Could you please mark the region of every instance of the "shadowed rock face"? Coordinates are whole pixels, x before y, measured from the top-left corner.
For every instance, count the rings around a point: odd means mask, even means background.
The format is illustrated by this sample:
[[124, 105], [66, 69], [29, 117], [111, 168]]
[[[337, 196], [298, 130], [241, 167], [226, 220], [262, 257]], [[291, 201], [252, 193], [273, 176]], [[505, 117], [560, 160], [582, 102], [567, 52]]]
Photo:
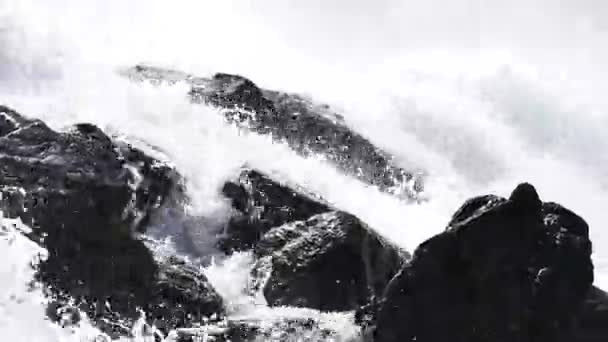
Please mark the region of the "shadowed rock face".
[[[354, 216], [338, 210], [320, 198], [274, 180], [255, 170], [243, 169], [238, 178], [223, 185], [222, 194], [230, 200], [236, 214], [228, 224], [220, 245], [227, 251], [252, 249], [256, 263], [252, 272], [253, 290], [261, 290], [271, 306], [288, 305], [343, 312], [361, 308], [359, 318], [366, 327], [365, 335], [375, 342], [410, 341], [598, 342], [608, 340], [606, 327], [608, 302], [606, 293], [593, 287], [593, 269], [587, 223], [577, 215], [556, 203], [542, 202], [531, 184], [520, 184], [507, 199], [491, 195], [470, 199], [454, 214], [446, 230], [421, 244], [411, 258]], [[173, 169], [126, 144], [117, 143], [92, 124], [81, 124], [66, 132], [55, 132], [39, 120], [30, 120], [0, 105], [0, 208], [5, 216], [18, 217], [34, 229], [28, 236], [48, 249], [48, 258], [37, 265], [37, 280], [42, 282], [51, 301], [46, 313], [52, 321], [74, 325], [83, 311], [98, 328], [114, 337], [127, 335], [142, 308], [148, 320], [164, 333], [176, 329], [177, 341], [195, 341], [206, 333], [220, 341], [288, 340], [296, 334], [302, 341], [334, 341], [338, 335], [314, 319], [292, 318], [259, 321], [227, 319], [222, 323], [204, 323], [209, 316], [223, 317], [223, 302], [197, 266], [175, 256], [161, 256], [151, 253], [152, 238], [144, 244], [136, 233], [145, 231], [152, 217], [171, 200], [183, 197], [179, 174]], [[226, 93], [212, 91], [208, 101], [236, 104], [235, 116], [254, 112], [238, 107], [243, 103], [256, 111], [279, 102], [273, 93], [262, 90], [236, 76], [219, 75]], [[209, 81], [189, 79], [196, 86]]]
[[258, 87], [251, 81], [241, 76], [219, 73], [210, 78], [195, 77], [181, 72], [147, 66], [137, 66], [122, 72], [128, 77], [138, 81], [165, 82], [172, 83], [184, 81], [193, 85], [189, 94], [194, 102], [210, 104], [221, 109], [226, 119], [230, 122], [260, 134], [270, 134], [275, 139], [286, 143], [297, 152], [306, 156], [313, 154], [322, 155], [339, 168], [367, 183], [376, 186], [381, 190], [396, 194], [404, 198], [415, 199], [422, 185], [415, 178], [412, 170], [405, 170], [395, 164], [391, 155], [375, 146], [366, 138], [350, 129], [345, 123], [340, 115], [334, 113], [325, 105], [317, 105], [300, 95], [262, 89]]
[[540, 201], [533, 187], [528, 184], [520, 184], [508, 200], [495, 196], [482, 196], [468, 201], [457, 211], [445, 232], [435, 236], [423, 243], [416, 249], [412, 261], [404, 267], [390, 283], [378, 311], [374, 342], [405, 341], [552, 341], [572, 341], [572, 329], [593, 281], [593, 266], [590, 259], [591, 243], [588, 238], [588, 227], [584, 220], [560, 205]]
[[251, 249], [267, 231], [274, 227], [280, 226], [284, 223], [307, 219], [313, 215], [331, 210], [328, 205], [317, 199], [279, 183], [256, 170], [250, 169], [243, 169], [237, 179], [225, 183], [222, 189], [223, 196], [231, 200], [232, 206], [238, 214], [231, 218], [226, 227], [225, 235], [220, 241], [220, 246], [226, 251]]
[[253, 293], [262, 290], [269, 306], [293, 306], [313, 308], [328, 311], [352, 310], [366, 304], [383, 292], [388, 282], [400, 268], [409, 255], [381, 237], [355, 216], [335, 209], [321, 199], [308, 194], [293, 186], [282, 184], [255, 170], [243, 168], [238, 179], [225, 183], [222, 194], [230, 199], [237, 214], [229, 223], [221, 243], [227, 250], [233, 249], [242, 250], [252, 249], [257, 262], [252, 272], [253, 279], [252, 286]]
[[595, 287], [593, 287], [589, 292], [584, 303], [582, 311], [577, 320], [571, 341], [576, 342], [599, 342], [608, 340], [608, 293], [605, 292]]
[[89, 124], [81, 124], [64, 133], [54, 131], [41, 121], [27, 119], [10, 109], [0, 106], [0, 170], [1, 208], [5, 216], [19, 218], [33, 230], [29, 236], [47, 249], [49, 257], [37, 266], [36, 278], [44, 284], [48, 295], [55, 299], [48, 313], [52, 315], [71, 299], [103, 330], [114, 336], [128, 334], [129, 327], [139, 315], [139, 308], [151, 313], [148, 318], [163, 322], [168, 329], [213, 313], [221, 313], [221, 300], [199, 272], [194, 272], [188, 265], [174, 260], [158, 262], [143, 242], [134, 237], [134, 231], [143, 231], [152, 213], [164, 203], [171, 192], [180, 191], [178, 174], [170, 167], [125, 144], [116, 144], [98, 128]]
[[264, 295], [270, 306], [293, 306], [313, 308], [325, 311], [345, 311], [357, 309], [382, 294], [389, 281], [397, 272], [408, 257], [406, 253], [382, 238], [369, 227], [354, 216], [341, 211], [333, 211], [313, 216], [309, 220], [290, 223], [270, 230], [255, 247], [254, 254], [259, 259], [252, 274], [261, 277]]

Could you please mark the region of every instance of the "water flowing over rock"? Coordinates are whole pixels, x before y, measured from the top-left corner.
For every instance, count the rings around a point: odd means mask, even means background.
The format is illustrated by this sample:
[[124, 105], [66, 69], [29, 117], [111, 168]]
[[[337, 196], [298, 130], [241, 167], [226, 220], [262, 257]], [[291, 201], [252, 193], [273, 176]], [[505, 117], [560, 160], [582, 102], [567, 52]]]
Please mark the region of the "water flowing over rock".
[[[607, 339], [608, 294], [592, 286], [593, 274], [588, 226], [582, 218], [559, 204], [541, 201], [533, 186], [520, 183], [508, 199], [492, 195], [471, 198], [454, 214], [446, 230], [422, 243], [411, 257], [352, 214], [339, 210], [322, 198], [294, 184], [283, 183], [257, 170], [244, 168], [220, 189], [220, 195], [231, 201], [232, 215], [218, 244], [225, 253], [250, 250], [254, 258], [249, 290], [263, 294], [270, 307], [287, 306], [347, 314], [356, 311], [365, 339], [376, 342], [410, 341], [601, 342]], [[96, 327], [114, 338], [133, 334], [145, 312], [147, 336], [181, 342], [212, 338], [216, 341], [336, 341], [341, 335], [320, 321], [306, 316], [259, 318], [226, 316], [223, 300], [196, 264], [183, 256], [155, 253], [157, 240], [144, 232], [169, 208], [178, 208], [186, 197], [180, 174], [172, 167], [119, 140], [111, 138], [94, 125], [81, 123], [64, 132], [53, 131], [43, 121], [27, 119], [11, 109], [0, 105], [0, 209], [5, 217], [19, 218], [33, 230], [26, 235], [46, 249], [49, 255], [36, 266], [36, 280], [42, 284], [49, 301], [46, 312], [49, 319], [64, 326], [78, 324], [84, 313]], [[265, 106], [276, 109], [278, 98], [237, 76], [216, 75], [217, 87], [205, 101], [233, 102], [241, 114], [244, 102], [252, 113]], [[189, 79], [194, 84], [205, 82]]]
[[406, 170], [396, 165], [391, 155], [372, 144], [367, 138], [349, 128], [341, 116], [335, 113], [326, 105], [319, 105], [300, 95], [258, 88], [251, 80], [241, 76], [222, 73], [217, 73], [212, 78], [197, 77], [178, 71], [149, 66], [139, 65], [122, 71], [123, 75], [135, 81], [147, 81], [159, 83], [187, 82], [193, 86], [189, 94], [193, 102], [209, 104], [220, 108], [228, 121], [257, 133], [271, 135], [275, 140], [284, 142], [297, 152], [306, 156], [314, 154], [322, 155], [329, 161], [347, 173], [382, 190], [410, 199], [416, 199], [422, 185], [414, 170]]
[[509, 199], [493, 196], [482, 196], [468, 201], [456, 212], [446, 231], [431, 238], [417, 248], [412, 259], [391, 281], [379, 306], [373, 341], [377, 342], [410, 341], [463, 341], [572, 341], [573, 328], [593, 281], [593, 266], [590, 258], [591, 246], [588, 236], [588, 227], [584, 220], [569, 210], [555, 203], [541, 202], [534, 188], [528, 184], [521, 184], [514, 190]]
[[262, 289], [269, 306], [291, 306], [312, 308], [327, 311], [343, 311], [357, 309], [382, 293], [389, 280], [394, 276], [409, 255], [387, 241], [353, 215], [334, 209], [322, 199], [309, 194], [293, 185], [282, 184], [256, 170], [243, 169], [237, 180], [227, 182], [223, 188], [223, 194], [231, 200], [233, 208], [239, 213], [228, 224], [221, 245], [226, 251], [253, 249], [257, 262], [252, 273], [254, 280], [252, 286], [253, 293]]
[[67, 307], [76, 307], [87, 314], [98, 327], [112, 336], [125, 335], [144, 309], [149, 318], [168, 330], [198, 320], [202, 317], [222, 313], [221, 299], [210, 286], [203, 275], [186, 263], [174, 259], [158, 261], [135, 233], [144, 230], [153, 211], [161, 206], [173, 191], [180, 191], [179, 176], [173, 168], [152, 158], [126, 144], [114, 142], [97, 127], [89, 124], [80, 124], [65, 132], [56, 132], [41, 121], [27, 119], [11, 109], [0, 106], [0, 168], [1, 210], [6, 217], [18, 217], [33, 230], [29, 237], [47, 249], [49, 256], [38, 265], [36, 277], [45, 287], [48, 296], [53, 299], [47, 313], [51, 316], [68, 311]]

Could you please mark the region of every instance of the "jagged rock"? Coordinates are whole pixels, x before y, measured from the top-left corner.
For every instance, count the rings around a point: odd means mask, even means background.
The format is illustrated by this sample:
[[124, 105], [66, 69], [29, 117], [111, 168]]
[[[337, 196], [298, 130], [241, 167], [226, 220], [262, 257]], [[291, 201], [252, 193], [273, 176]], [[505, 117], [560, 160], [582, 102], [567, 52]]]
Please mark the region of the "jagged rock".
[[123, 75], [135, 81], [150, 81], [154, 83], [166, 83], [186, 82], [192, 85], [190, 96], [194, 102], [209, 104], [220, 108], [228, 121], [260, 134], [270, 134], [274, 139], [285, 142], [297, 152], [306, 156], [318, 153], [346, 172], [384, 191], [397, 194], [404, 198], [415, 199], [422, 186], [421, 179], [416, 178], [414, 170], [405, 170], [397, 165], [390, 154], [373, 145], [368, 139], [348, 127], [341, 116], [335, 113], [326, 105], [316, 105], [311, 100], [299, 95], [262, 89], [246, 78], [238, 75], [219, 73], [210, 78], [197, 77], [178, 71], [149, 66], [138, 65], [122, 71]]
[[520, 184], [508, 200], [495, 196], [482, 196], [469, 201], [455, 214], [446, 231], [431, 238], [417, 248], [411, 261], [391, 281], [379, 307], [374, 335], [374, 342], [413, 341], [423, 342], [448, 341], [460, 342], [471, 341], [529, 341], [540, 342], [572, 341], [571, 328], [593, 281], [593, 266], [590, 258], [591, 246], [588, 236], [588, 226], [582, 218], [558, 204], [541, 202], [534, 188], [528, 184]]
[[221, 301], [202, 275], [182, 263], [158, 262], [142, 241], [136, 238], [134, 232], [144, 230], [152, 213], [164, 203], [172, 191], [180, 191], [179, 176], [173, 168], [157, 161], [127, 144], [115, 143], [97, 127], [89, 124], [80, 124], [65, 132], [56, 132], [39, 120], [30, 120], [8, 108], [0, 106], [0, 170], [1, 208], [5, 216], [18, 217], [33, 230], [29, 237], [48, 249], [48, 257], [37, 266], [36, 279], [44, 284], [48, 296], [54, 299], [48, 313], [56, 316], [66, 312], [68, 306], [74, 306], [83, 311], [103, 330], [113, 336], [127, 334], [130, 326], [139, 316], [138, 308], [150, 312], [152, 317], [169, 328], [181, 325], [186, 320], [196, 320], [203, 314], [221, 313]]
[[253, 169], [243, 169], [237, 180], [224, 183], [222, 191], [223, 195], [231, 200], [232, 206], [239, 214], [231, 218], [226, 228], [225, 236], [220, 240], [220, 247], [226, 251], [250, 249], [260, 239], [262, 235], [272, 228], [290, 222], [306, 219], [316, 214], [331, 210], [327, 204], [321, 199], [279, 183]]
[[290, 223], [270, 230], [255, 247], [254, 254], [259, 259], [253, 271], [254, 278], [261, 280], [254, 287], [263, 286], [263, 293], [270, 306], [292, 306], [313, 308], [325, 311], [336, 311], [353, 310], [367, 303], [376, 296], [382, 294], [389, 281], [399, 269], [408, 255], [381, 237], [370, 228], [354, 216], [341, 211], [333, 211], [316, 215], [307, 220]]

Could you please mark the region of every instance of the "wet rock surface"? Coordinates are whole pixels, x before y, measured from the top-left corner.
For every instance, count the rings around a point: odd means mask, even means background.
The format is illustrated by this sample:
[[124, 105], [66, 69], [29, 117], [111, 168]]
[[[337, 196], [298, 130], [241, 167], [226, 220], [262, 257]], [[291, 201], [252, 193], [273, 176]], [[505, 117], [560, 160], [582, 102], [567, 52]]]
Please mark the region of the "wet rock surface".
[[340, 211], [333, 211], [316, 215], [307, 220], [290, 223], [270, 230], [256, 246], [254, 253], [259, 260], [253, 272], [262, 281], [256, 286], [263, 286], [263, 293], [270, 306], [291, 306], [312, 308], [324, 311], [345, 311], [357, 309], [382, 294], [386, 286], [408, 257], [406, 253], [380, 236], [364, 223], [354, 216]]
[[314, 197], [276, 181], [254, 169], [243, 169], [235, 180], [226, 182], [222, 189], [222, 194], [229, 199], [237, 214], [231, 218], [226, 228], [225, 235], [220, 242], [221, 249], [227, 251], [251, 249], [268, 230], [286, 223], [306, 219], [314, 215], [331, 210], [328, 204], [324, 203], [322, 199]]
[[421, 180], [416, 177], [414, 170], [405, 170], [397, 165], [390, 154], [377, 147], [365, 137], [348, 127], [341, 116], [333, 111], [326, 105], [318, 104], [300, 95], [263, 89], [259, 87], [247, 78], [237, 75], [218, 73], [209, 78], [197, 77], [178, 71], [143, 65], [123, 70], [122, 74], [135, 81], [149, 81], [155, 83], [165, 83], [186, 82], [192, 85], [190, 96], [194, 102], [210, 104], [221, 109], [224, 116], [230, 122], [257, 133], [270, 135], [276, 140], [285, 142], [298, 153], [305, 155], [320, 154], [345, 172], [381, 189], [408, 199], [415, 199], [422, 186]]
[[278, 182], [256, 170], [244, 169], [236, 181], [225, 183], [222, 194], [231, 200], [232, 206], [238, 213], [227, 225], [226, 235], [220, 242], [227, 251], [252, 249], [257, 262], [253, 272], [252, 292], [262, 290], [269, 306], [291, 306], [312, 308], [327, 311], [343, 311], [355, 309], [381, 294], [388, 282], [400, 268], [409, 255], [387, 241], [356, 217], [345, 212], [334, 209], [321, 198], [316, 198], [292, 186]]
[[[226, 252], [250, 250], [256, 260], [251, 275], [253, 292], [261, 291], [270, 306], [291, 306], [341, 312], [356, 310], [366, 339], [377, 342], [408, 341], [464, 341], [596, 342], [608, 340], [608, 294], [594, 287], [588, 226], [582, 218], [559, 204], [541, 201], [533, 186], [521, 183], [508, 199], [491, 195], [471, 198], [454, 214], [446, 230], [422, 243], [411, 257], [353, 215], [336, 209], [324, 200], [292, 184], [282, 183], [256, 170], [244, 168], [236, 179], [226, 182], [220, 192], [230, 201], [234, 214], [218, 244]], [[46, 313], [51, 320], [65, 326], [76, 325], [85, 313], [93, 324], [112, 337], [129, 336], [143, 310], [149, 328], [155, 326], [157, 341], [168, 334], [180, 341], [195, 341], [211, 336], [220, 341], [335, 341], [340, 335], [317, 319], [302, 317], [246, 318], [226, 317], [223, 301], [196, 264], [175, 255], [159, 255], [142, 236], [161, 209], [186, 198], [179, 174], [172, 167], [110, 137], [92, 124], [80, 124], [65, 132], [54, 131], [41, 121], [27, 119], [9, 108], [0, 106], [0, 205], [4, 217], [18, 217], [33, 230], [27, 236], [47, 249], [49, 255], [36, 266], [36, 280], [43, 284], [50, 301]], [[197, 79], [178, 73], [168, 76], [193, 83], [193, 92], [202, 91], [201, 100], [224, 108], [231, 121], [250, 124], [260, 133], [279, 134], [286, 129], [279, 117], [267, 122], [249, 115], [262, 113], [269, 118], [290, 111], [302, 111], [311, 103], [294, 104], [296, 96], [263, 90], [239, 76], [220, 74], [211, 79]], [[311, 137], [297, 130], [286, 138], [293, 148], [304, 150]], [[316, 131], [321, 109], [311, 107], [312, 126], [299, 122], [303, 130]], [[331, 150], [337, 142], [315, 144], [324, 153], [342, 154]], [[330, 130], [323, 132], [345, 143], [349, 140]], [[372, 185], [385, 176], [374, 174], [373, 168], [363, 172], [373, 175]], [[368, 163], [352, 149], [346, 153]], [[341, 118], [322, 115], [336, 124]], [[362, 148], [364, 156], [374, 154]]]
[[528, 184], [520, 184], [508, 199], [492, 196], [483, 196], [467, 201], [454, 216], [446, 231], [431, 238], [417, 248], [410, 263], [405, 266], [390, 283], [378, 309], [373, 340], [378, 342], [405, 341], [571, 341], [574, 324], [593, 281], [593, 266], [590, 259], [591, 245], [588, 236], [588, 227], [584, 220], [569, 210], [555, 203], [541, 202], [534, 188]]
[[[47, 249], [48, 257], [37, 265], [36, 279], [43, 284], [47, 295], [53, 299], [47, 313], [56, 320], [74, 307], [87, 314], [100, 329], [112, 336], [126, 335], [142, 309], [150, 314], [150, 318], [162, 323], [169, 329], [198, 319], [201, 315], [222, 314], [221, 300], [202, 275], [184, 263], [173, 261], [158, 262], [135, 233], [143, 231], [154, 210], [162, 206], [171, 192], [180, 191], [179, 176], [173, 168], [146, 156], [143, 152], [125, 144], [116, 143], [93, 124], [80, 124], [65, 132], [55, 132], [42, 121], [28, 119], [9, 108], [0, 106], [0, 168], [1, 208], [5, 217], [18, 217], [33, 230], [29, 237]], [[79, 320], [76, 316], [67, 320]]]
[[216, 342], [259, 342], [263, 341], [274, 342], [331, 342], [339, 340], [337, 332], [322, 326], [318, 320], [311, 318], [284, 318], [265, 321], [253, 319], [243, 319], [229, 320], [220, 324], [201, 328], [183, 329], [177, 330], [177, 342], [194, 342], [203, 338], [212, 339]]

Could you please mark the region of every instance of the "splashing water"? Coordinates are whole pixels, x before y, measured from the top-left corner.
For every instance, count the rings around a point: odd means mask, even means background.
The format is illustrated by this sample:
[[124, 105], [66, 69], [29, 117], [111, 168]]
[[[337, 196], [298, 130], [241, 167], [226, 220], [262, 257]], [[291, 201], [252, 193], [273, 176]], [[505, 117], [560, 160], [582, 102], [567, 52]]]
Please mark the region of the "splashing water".
[[[602, 62], [608, 57], [608, 27], [600, 20], [608, 15], [608, 6], [600, 1], [539, 1], [533, 6], [524, 1], [500, 1], [462, 0], [449, 3], [386, 0], [369, 3], [361, 1], [305, 2], [271, 0], [263, 3], [248, 1], [147, 1], [5, 0], [0, 5], [0, 102], [31, 116], [39, 117], [58, 129], [76, 122], [90, 122], [132, 141], [143, 141], [161, 149], [187, 179], [193, 214], [222, 221], [228, 206], [218, 195], [218, 189], [244, 162], [286, 181], [303, 185], [345, 210], [354, 213], [385, 236], [410, 250], [423, 240], [442, 230], [452, 212], [467, 198], [484, 193], [508, 194], [519, 181], [533, 182], [544, 200], [560, 202], [585, 218], [591, 227], [597, 286], [608, 288], [608, 235], [602, 229], [608, 218], [608, 140], [602, 137], [608, 127], [607, 68]], [[429, 175], [425, 188], [431, 201], [420, 205], [408, 205], [340, 173], [319, 158], [302, 159], [284, 145], [272, 144], [269, 138], [247, 133], [226, 125], [214, 109], [188, 103], [186, 85], [152, 87], [145, 84], [132, 84], [117, 75], [115, 69], [141, 62], [170, 67], [202, 75], [217, 71], [244, 74], [262, 87], [309, 94], [341, 111], [348, 124], [397, 157], [404, 168], [426, 169]], [[322, 315], [289, 308], [269, 310], [260, 298], [249, 298], [242, 292], [251, 260], [245, 255], [238, 255], [208, 267], [206, 273], [228, 302], [233, 315], [261, 315]], [[41, 295], [33, 292], [24, 307], [0, 305], [0, 309], [27, 310], [40, 319], [36, 341], [62, 340], [53, 326], [42, 321]], [[10, 312], [3, 314], [0, 329], [17, 332], [25, 315]], [[34, 246], [17, 249], [4, 243], [1, 248], [13, 251], [17, 268]], [[353, 333], [344, 316], [333, 320], [346, 337]]]

